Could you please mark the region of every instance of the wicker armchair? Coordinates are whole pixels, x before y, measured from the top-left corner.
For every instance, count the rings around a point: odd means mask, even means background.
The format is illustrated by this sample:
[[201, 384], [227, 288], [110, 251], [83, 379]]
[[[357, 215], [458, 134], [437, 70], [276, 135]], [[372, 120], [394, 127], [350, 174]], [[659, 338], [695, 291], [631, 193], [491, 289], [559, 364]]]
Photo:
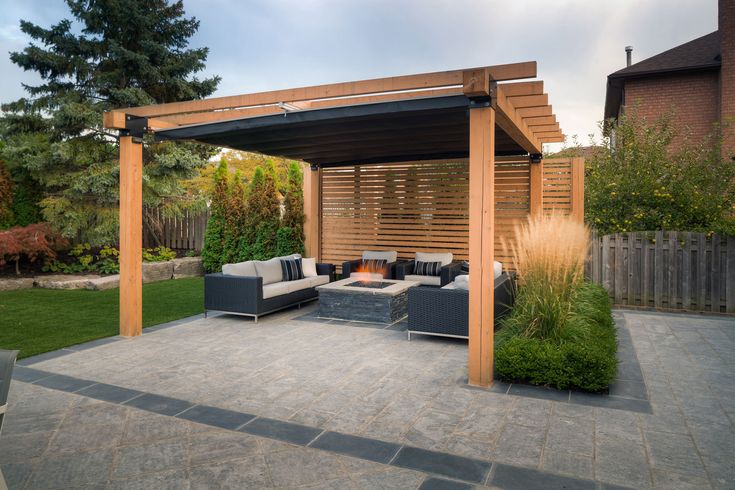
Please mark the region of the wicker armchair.
[[[469, 294], [467, 289], [454, 289], [423, 287], [410, 288], [408, 294], [408, 335], [409, 341], [412, 333], [419, 334], [464, 338], [468, 338], [469, 312]], [[514, 294], [514, 279], [505, 272], [495, 279], [494, 288], [494, 306], [495, 326], [497, 330], [501, 318], [508, 313], [513, 304]]]
[[[454, 281], [455, 277], [461, 273], [461, 262], [453, 262], [442, 267], [440, 273], [438, 284], [431, 286], [442, 287]], [[415, 266], [415, 261], [400, 262], [396, 267], [396, 273], [395, 278], [398, 280], [405, 280], [406, 276], [412, 274]]]

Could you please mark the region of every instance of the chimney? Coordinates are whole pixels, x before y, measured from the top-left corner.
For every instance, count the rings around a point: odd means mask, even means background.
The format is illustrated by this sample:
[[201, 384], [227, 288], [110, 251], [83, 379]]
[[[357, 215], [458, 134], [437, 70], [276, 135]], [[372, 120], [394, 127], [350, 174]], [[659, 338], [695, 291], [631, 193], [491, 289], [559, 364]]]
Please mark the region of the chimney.
[[627, 67], [631, 66], [632, 62], [632, 55], [633, 47], [631, 46], [627, 46], [625, 47], [626, 57], [626, 67]]
[[720, 44], [721, 67], [720, 72], [720, 121], [723, 127], [723, 156], [729, 158], [735, 156], [735, 0], [718, 0], [718, 25]]

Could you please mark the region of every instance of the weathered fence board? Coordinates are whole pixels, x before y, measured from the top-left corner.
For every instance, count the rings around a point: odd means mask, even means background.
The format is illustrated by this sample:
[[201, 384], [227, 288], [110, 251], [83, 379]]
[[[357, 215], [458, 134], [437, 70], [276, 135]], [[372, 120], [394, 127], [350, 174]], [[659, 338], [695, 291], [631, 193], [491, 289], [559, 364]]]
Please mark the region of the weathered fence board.
[[179, 250], [202, 250], [206, 226], [209, 215], [207, 211], [200, 213], [194, 213], [184, 212], [183, 216], [164, 217], [160, 210], [155, 209], [146, 211], [157, 225], [158, 229], [155, 233], [148, 229], [143, 235], [143, 246], [147, 248], [156, 247], [160, 245]]
[[587, 269], [587, 278], [604, 286], [614, 304], [643, 307], [735, 313], [735, 237], [714, 235], [710, 236], [701, 233], [657, 231], [615, 234], [602, 236], [593, 235]]

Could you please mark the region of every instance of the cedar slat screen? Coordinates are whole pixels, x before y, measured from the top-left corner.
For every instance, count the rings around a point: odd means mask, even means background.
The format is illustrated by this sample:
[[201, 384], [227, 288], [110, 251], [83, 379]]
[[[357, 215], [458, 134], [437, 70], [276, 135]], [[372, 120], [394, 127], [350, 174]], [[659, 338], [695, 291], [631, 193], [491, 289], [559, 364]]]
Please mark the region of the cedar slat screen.
[[[342, 261], [359, 258], [363, 250], [397, 250], [401, 259], [412, 259], [415, 252], [452, 252], [456, 260], [468, 260], [469, 216], [469, 171], [467, 161], [440, 162], [429, 161], [379, 165], [349, 166], [322, 169], [321, 216], [321, 261], [341, 265]], [[508, 263], [501, 250], [501, 236], [507, 236], [517, 222], [526, 218], [529, 210], [529, 166], [527, 158], [518, 159], [498, 158], [496, 164], [496, 248], [497, 260]]]
[[542, 205], [545, 213], [557, 213], [565, 215], [571, 214], [572, 210], [572, 160], [566, 159], [545, 159], [543, 162], [543, 192]]

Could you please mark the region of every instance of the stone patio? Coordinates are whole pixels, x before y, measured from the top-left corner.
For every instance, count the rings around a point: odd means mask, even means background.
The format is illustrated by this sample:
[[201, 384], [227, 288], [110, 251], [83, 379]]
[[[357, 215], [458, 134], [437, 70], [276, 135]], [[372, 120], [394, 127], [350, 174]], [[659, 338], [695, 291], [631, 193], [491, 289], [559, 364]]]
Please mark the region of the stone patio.
[[420, 336], [408, 343], [404, 332], [345, 322], [313, 321], [314, 305], [262, 318], [257, 324], [243, 317], [219, 316], [155, 327], [136, 340], [109, 339], [29, 359], [17, 366], [6, 423], [0, 443], [0, 464], [11, 488], [241, 488], [250, 487], [383, 488], [466, 488], [487, 486], [498, 488], [610, 488], [614, 485], [636, 488], [733, 488], [735, 484], [735, 322], [731, 318], [618, 311], [622, 352], [629, 350], [632, 362], [626, 361], [612, 395], [604, 399], [497, 384], [492, 390], [466, 388], [466, 343]]

